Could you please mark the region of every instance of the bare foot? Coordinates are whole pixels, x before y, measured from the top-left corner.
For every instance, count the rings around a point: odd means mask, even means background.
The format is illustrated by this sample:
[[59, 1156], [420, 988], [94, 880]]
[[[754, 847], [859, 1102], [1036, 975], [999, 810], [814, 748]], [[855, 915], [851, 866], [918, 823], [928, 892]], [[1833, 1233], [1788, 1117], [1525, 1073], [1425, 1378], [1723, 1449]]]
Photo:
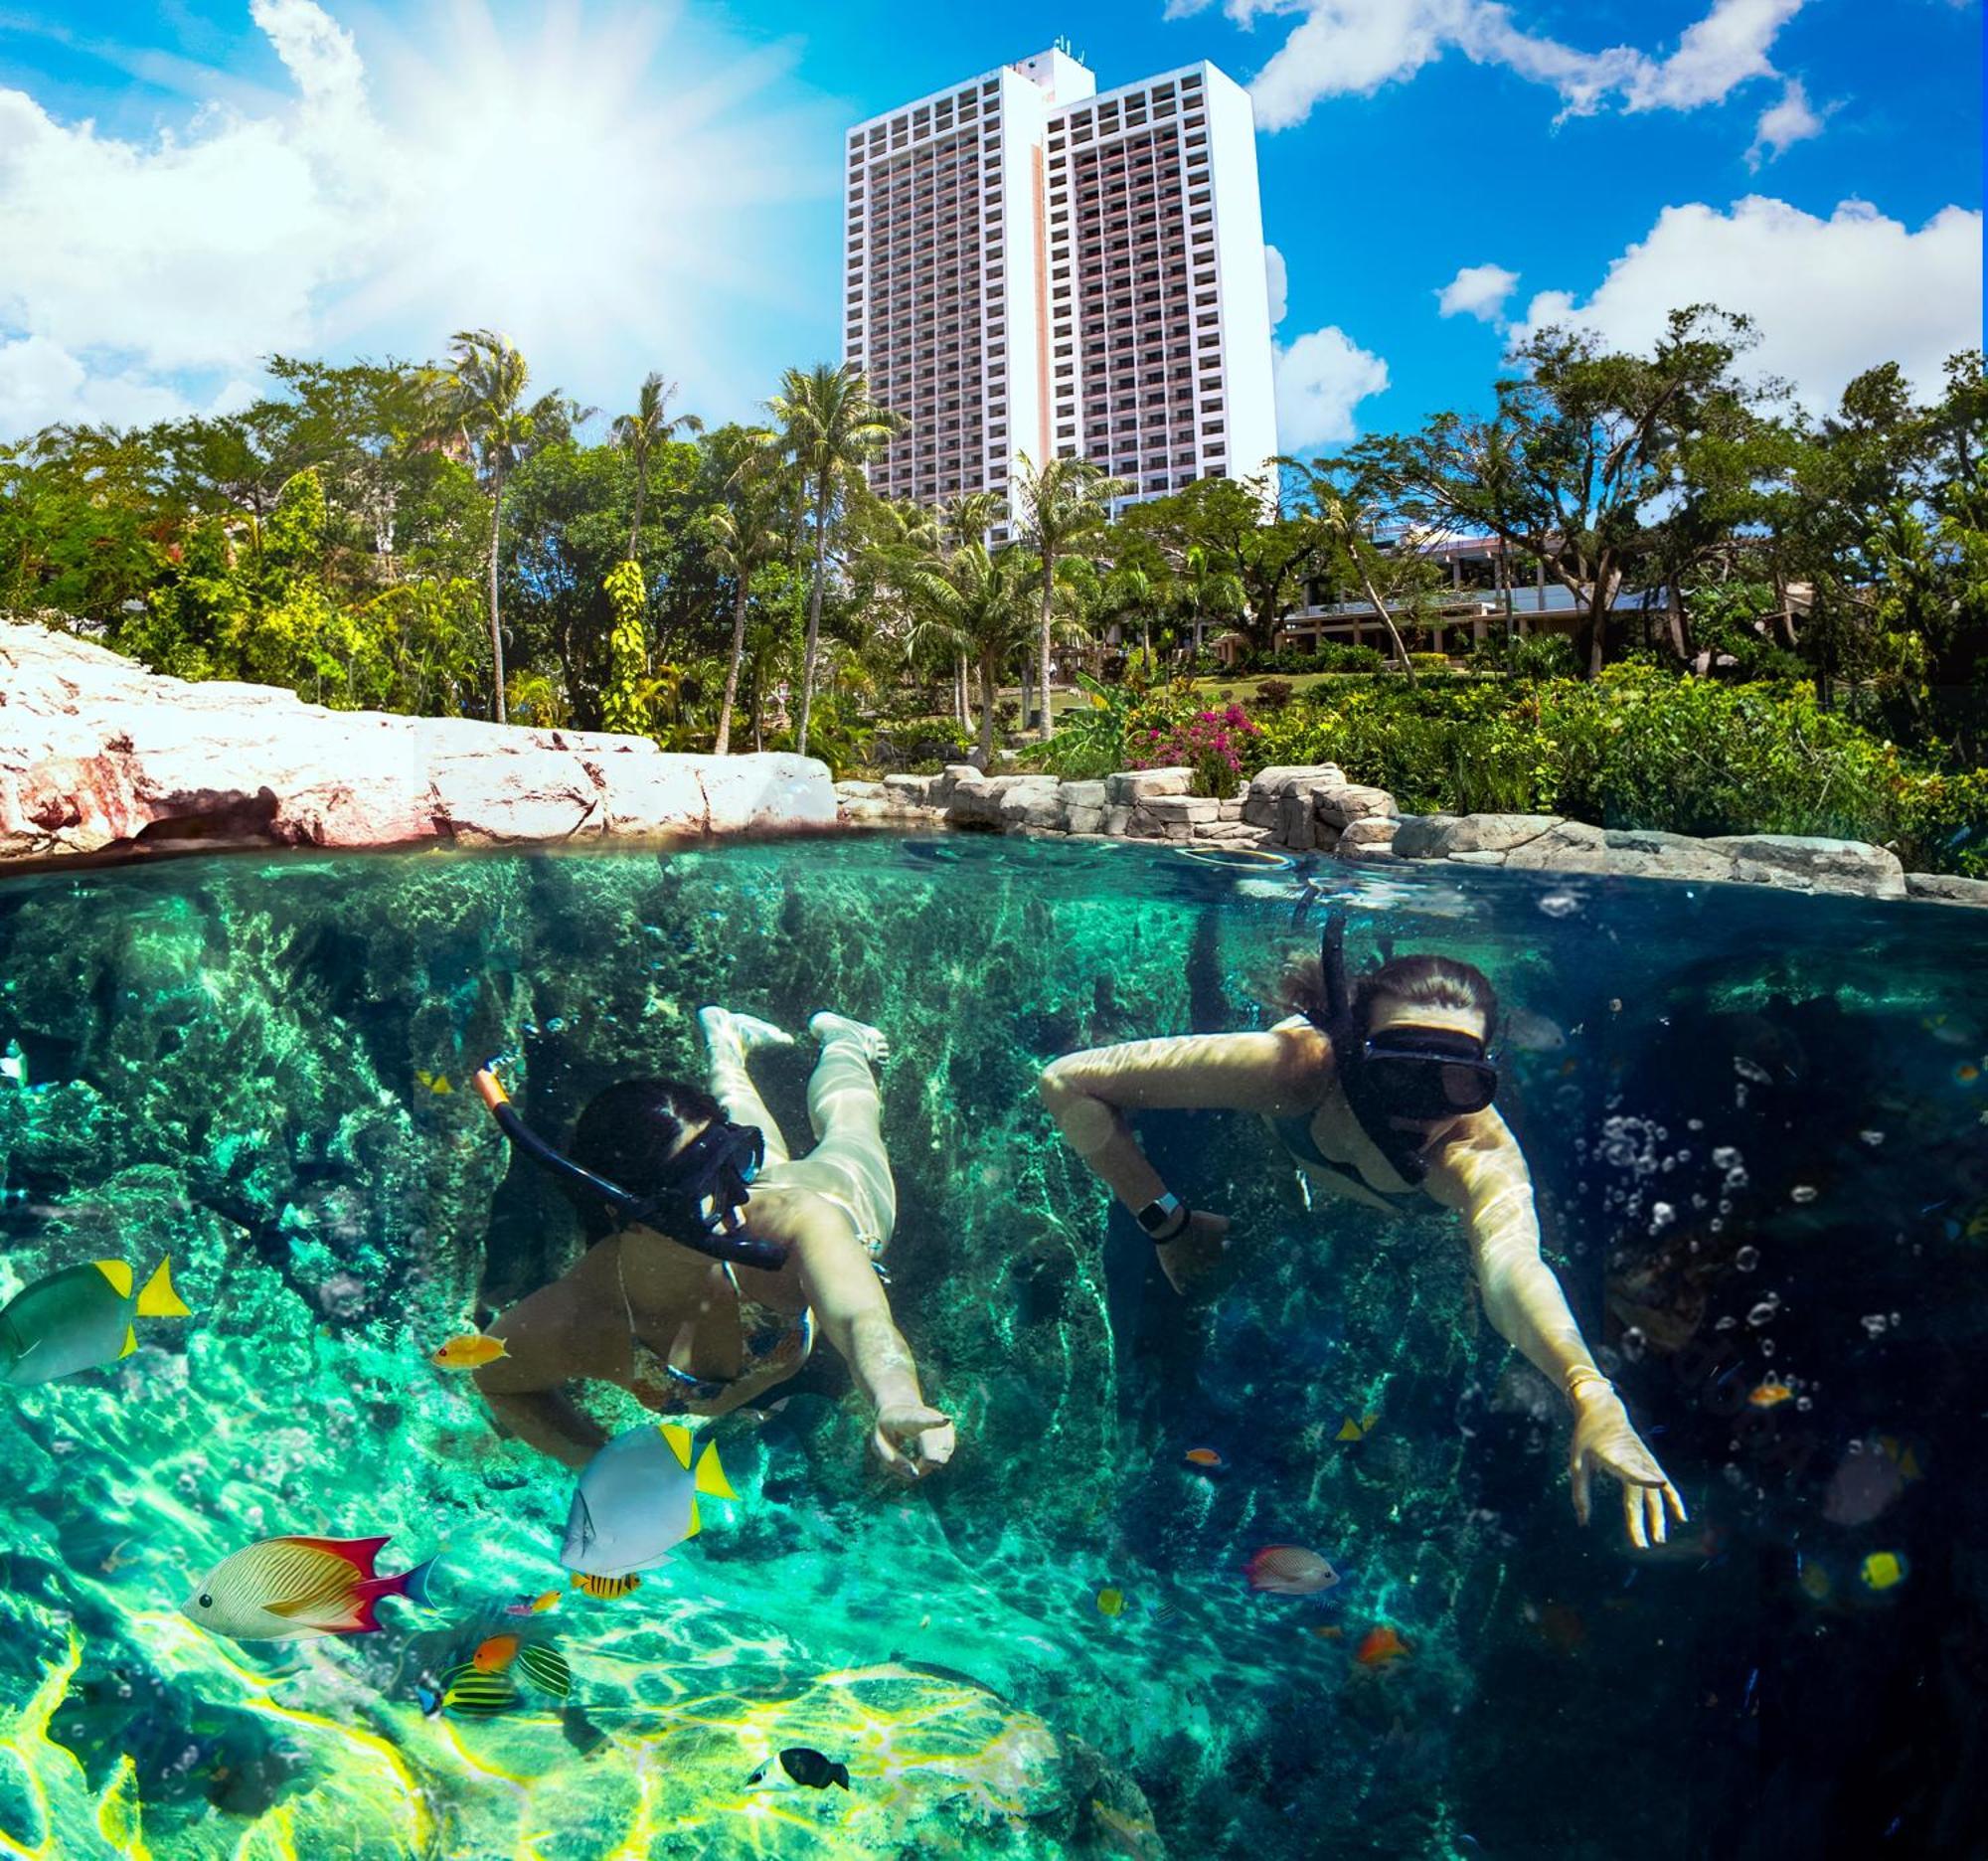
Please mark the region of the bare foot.
[[833, 1039], [854, 1040], [872, 1065], [879, 1065], [888, 1059], [890, 1050], [888, 1040], [880, 1030], [871, 1025], [825, 1011], [814, 1015], [809, 1022], [809, 1030], [824, 1047]]
[[794, 1036], [766, 1020], [713, 1006], [707, 1006], [699, 1011], [698, 1019], [708, 1050], [715, 1056], [732, 1047], [743, 1057], [760, 1048], [792, 1046]]

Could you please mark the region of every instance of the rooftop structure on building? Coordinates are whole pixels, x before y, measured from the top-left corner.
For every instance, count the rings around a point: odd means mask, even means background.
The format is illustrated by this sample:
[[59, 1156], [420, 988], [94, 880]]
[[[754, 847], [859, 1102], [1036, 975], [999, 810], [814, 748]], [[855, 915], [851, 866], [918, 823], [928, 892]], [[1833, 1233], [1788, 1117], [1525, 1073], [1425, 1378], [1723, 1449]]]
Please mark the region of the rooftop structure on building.
[[1208, 476], [1251, 476], [1275, 453], [1269, 319], [1251, 105], [1245, 91], [1206, 62], [1099, 93], [1093, 74], [1062, 45], [876, 116], [847, 134], [844, 358], [864, 370], [876, 399], [905, 417], [905, 430], [870, 470], [877, 492], [936, 504], [977, 490], [1007, 495], [1022, 458], [1084, 457], [1130, 483], [1132, 499], [1161, 495]]

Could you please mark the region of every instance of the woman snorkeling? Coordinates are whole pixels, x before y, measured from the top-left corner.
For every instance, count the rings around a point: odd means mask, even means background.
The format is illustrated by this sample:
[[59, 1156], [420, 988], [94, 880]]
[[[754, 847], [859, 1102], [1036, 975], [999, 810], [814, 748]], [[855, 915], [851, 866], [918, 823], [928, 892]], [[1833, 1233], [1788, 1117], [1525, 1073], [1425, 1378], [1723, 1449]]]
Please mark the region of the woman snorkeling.
[[1336, 913], [1327, 923], [1319, 960], [1292, 965], [1279, 1004], [1296, 1011], [1267, 1031], [1147, 1040], [1075, 1054], [1054, 1062], [1041, 1076], [1040, 1089], [1065, 1138], [1139, 1221], [1177, 1291], [1208, 1271], [1223, 1250], [1228, 1218], [1182, 1205], [1141, 1151], [1121, 1113], [1138, 1108], [1213, 1108], [1258, 1113], [1267, 1120], [1307, 1183], [1397, 1217], [1427, 1199], [1463, 1215], [1473, 1268], [1492, 1326], [1566, 1393], [1574, 1415], [1571, 1468], [1574, 1508], [1583, 1525], [1589, 1517], [1591, 1477], [1598, 1470], [1621, 1481], [1627, 1535], [1638, 1546], [1665, 1542], [1668, 1512], [1681, 1523], [1687, 1514], [1676, 1490], [1634, 1429], [1612, 1385], [1596, 1368], [1553, 1272], [1542, 1259], [1530, 1174], [1517, 1141], [1492, 1104], [1498, 1075], [1488, 1047], [1498, 1010], [1492, 985], [1474, 966], [1437, 955], [1393, 957], [1349, 985], [1342, 948], [1343, 924]]
[[816, 1147], [795, 1160], [748, 1075], [749, 1054], [793, 1039], [769, 1023], [711, 1006], [699, 1015], [709, 1057], [712, 1092], [684, 1082], [637, 1078], [606, 1088], [582, 1110], [569, 1156], [525, 1127], [487, 1068], [476, 1085], [512, 1142], [554, 1173], [581, 1216], [590, 1247], [563, 1277], [525, 1298], [488, 1328], [508, 1352], [475, 1376], [495, 1415], [526, 1441], [580, 1468], [608, 1438], [564, 1390], [576, 1378], [616, 1382], [653, 1410], [722, 1416], [795, 1374], [808, 1357], [817, 1323], [847, 1361], [875, 1416], [872, 1448], [891, 1473], [911, 1481], [945, 1463], [955, 1446], [951, 1421], [925, 1404], [909, 1348], [894, 1324], [877, 1266], [895, 1224], [896, 1191], [880, 1131], [881, 1104], [874, 1069], [888, 1051], [878, 1030], [830, 1013], [810, 1021], [821, 1050], [807, 1090]]

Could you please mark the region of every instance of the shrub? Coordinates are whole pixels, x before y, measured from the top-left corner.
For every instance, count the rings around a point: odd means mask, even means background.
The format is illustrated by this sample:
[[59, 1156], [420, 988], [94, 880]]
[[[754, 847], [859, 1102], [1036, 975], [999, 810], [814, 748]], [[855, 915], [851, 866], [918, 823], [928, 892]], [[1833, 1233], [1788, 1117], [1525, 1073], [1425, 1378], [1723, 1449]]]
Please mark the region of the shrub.
[[1419, 674], [1440, 674], [1448, 671], [1450, 663], [1446, 654], [1432, 652], [1409, 652], [1408, 656], [1408, 664]]
[[1272, 711], [1280, 710], [1290, 703], [1297, 689], [1287, 681], [1279, 679], [1267, 679], [1256, 685], [1254, 696], [1259, 707]]
[[1233, 794], [1244, 770], [1245, 754], [1261, 734], [1240, 706], [1231, 705], [1222, 711], [1203, 710], [1171, 727], [1149, 727], [1145, 741], [1137, 746], [1128, 766], [1136, 768], [1187, 766], [1193, 771], [1190, 793], [1226, 799]]

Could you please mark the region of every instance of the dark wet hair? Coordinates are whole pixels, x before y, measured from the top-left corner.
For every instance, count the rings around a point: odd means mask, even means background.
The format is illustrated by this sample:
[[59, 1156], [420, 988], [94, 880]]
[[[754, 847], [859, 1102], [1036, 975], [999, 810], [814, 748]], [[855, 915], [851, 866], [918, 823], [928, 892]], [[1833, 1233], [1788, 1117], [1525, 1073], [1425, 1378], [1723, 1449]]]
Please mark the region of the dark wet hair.
[[[651, 1195], [667, 1186], [670, 1160], [692, 1132], [725, 1114], [717, 1100], [700, 1086], [666, 1078], [636, 1078], [610, 1085], [588, 1102], [578, 1121], [569, 1154], [579, 1164], [640, 1195]], [[624, 1225], [620, 1215], [581, 1186], [562, 1180], [560, 1185], [580, 1215], [589, 1243], [603, 1238]]]
[[[1363, 1033], [1368, 1030], [1374, 1002], [1383, 995], [1419, 1007], [1470, 1011], [1481, 1015], [1489, 1038], [1498, 1020], [1498, 1002], [1493, 984], [1476, 966], [1441, 955], [1413, 954], [1390, 959], [1352, 977], [1354, 1015]], [[1284, 1012], [1303, 1014], [1322, 1024], [1328, 1017], [1327, 993], [1320, 957], [1313, 955], [1293, 959], [1281, 975], [1271, 997]]]

